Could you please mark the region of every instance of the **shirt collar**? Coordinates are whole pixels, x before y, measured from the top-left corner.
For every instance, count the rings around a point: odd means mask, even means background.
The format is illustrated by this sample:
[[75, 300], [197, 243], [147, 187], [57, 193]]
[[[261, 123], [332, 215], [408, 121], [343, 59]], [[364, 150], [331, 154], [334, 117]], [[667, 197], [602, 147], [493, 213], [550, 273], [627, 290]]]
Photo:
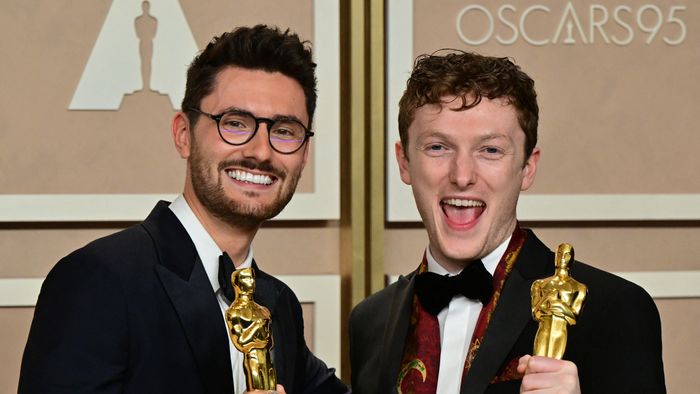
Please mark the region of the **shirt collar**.
[[[511, 235], [495, 249], [490, 253], [484, 257], [481, 258], [482, 263], [488, 272], [493, 275], [497, 266], [506, 250], [509, 243], [513, 235]], [[458, 275], [462, 270], [452, 273], [448, 271], [437, 262], [430, 252], [430, 246], [427, 246], [425, 254], [426, 254], [427, 266], [429, 272], [433, 272], [442, 275]]]
[[[169, 206], [170, 210], [174, 213], [183, 226], [193, 242], [213, 289], [216, 293], [220, 287], [218, 280], [218, 276], [219, 256], [223, 253], [214, 240], [197, 218], [187, 202], [183, 195], [179, 195]], [[248, 268], [252, 266], [253, 255], [252, 246], [250, 246], [246, 258], [236, 269]]]

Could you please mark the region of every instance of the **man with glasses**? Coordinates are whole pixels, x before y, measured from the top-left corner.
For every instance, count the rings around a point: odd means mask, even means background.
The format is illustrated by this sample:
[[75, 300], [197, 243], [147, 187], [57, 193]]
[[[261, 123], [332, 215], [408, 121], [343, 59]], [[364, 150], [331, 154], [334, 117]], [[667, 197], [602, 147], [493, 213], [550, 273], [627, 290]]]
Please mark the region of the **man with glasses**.
[[19, 386], [20, 393], [241, 393], [246, 390], [241, 353], [235, 349], [228, 336], [224, 313], [234, 296], [229, 278], [234, 269], [253, 267], [256, 275], [255, 301], [271, 310], [274, 347], [272, 356], [278, 380], [286, 393], [344, 393], [349, 391], [328, 367], [310, 352], [304, 340], [301, 306], [293, 292], [283, 283], [260, 270], [253, 259], [251, 243], [262, 222], [277, 215], [291, 199], [309, 153], [310, 129], [316, 102], [316, 78], [310, 49], [294, 34], [260, 25], [250, 28], [240, 28], [213, 39], [190, 65], [182, 108], [172, 120], [172, 135], [178, 153], [188, 161], [184, 192], [171, 203], [159, 202], [144, 222], [116, 234], [95, 241], [62, 259], [52, 270], [43, 284], [22, 363]]

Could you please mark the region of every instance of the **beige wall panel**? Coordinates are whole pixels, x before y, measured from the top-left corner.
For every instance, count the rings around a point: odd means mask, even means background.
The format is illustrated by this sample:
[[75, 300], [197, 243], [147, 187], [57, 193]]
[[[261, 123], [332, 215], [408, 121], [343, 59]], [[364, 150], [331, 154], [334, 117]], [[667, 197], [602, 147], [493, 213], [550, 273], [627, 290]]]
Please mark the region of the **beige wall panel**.
[[[179, 158], [170, 137], [170, 124], [174, 112], [167, 96], [148, 91], [125, 96], [119, 111], [72, 111], [67, 109], [109, 9], [111, 1], [84, 0], [68, 2], [19, 1], [5, 2], [0, 7], [0, 19], [6, 36], [17, 38], [4, 43], [5, 53], [16, 53], [0, 65], [0, 80], [4, 93], [0, 101], [0, 118], [4, 119], [0, 140], [0, 182], [3, 194], [120, 193], [172, 193], [180, 191], [184, 182], [185, 162]], [[206, 7], [195, 1], [181, 1], [182, 7], [198, 46], [203, 47], [212, 37], [239, 25], [262, 23], [290, 26], [306, 40], [313, 35], [312, 1], [255, 1], [233, 2], [220, 0], [208, 2]], [[313, 153], [297, 191], [308, 193], [313, 191]]]
[[417, 268], [420, 262], [428, 242], [428, 238], [426, 230], [422, 227], [418, 228], [394, 228], [386, 229], [384, 235], [384, 267], [386, 275], [406, 274]]
[[[574, 244], [577, 259], [607, 271], [696, 270], [700, 270], [700, 230], [696, 227], [655, 227], [651, 228], [637, 227], [578, 227], [562, 228], [532, 227], [536, 234], [550, 249], [555, 250], [559, 243], [566, 242]], [[399, 229], [387, 229], [385, 236], [385, 272], [390, 275], [407, 273], [416, 268], [428, 241], [427, 232], [422, 228], [407, 228]], [[524, 227], [530, 226], [525, 222]]]
[[203, 48], [214, 33], [232, 30], [232, 27], [259, 24], [276, 25], [282, 28], [291, 27], [302, 39], [311, 40], [313, 33], [313, 0], [213, 0], [207, 1], [205, 8], [200, 0], [181, 0], [180, 3], [186, 15], [199, 46]]
[[700, 368], [700, 343], [697, 338], [700, 333], [700, 299], [678, 299], [676, 300], [656, 300], [662, 320], [662, 330], [664, 361], [664, 368], [666, 377], [667, 389], [668, 393], [688, 393], [695, 392], [700, 385], [700, 376], [697, 372]]
[[569, 242], [575, 247], [576, 259], [608, 271], [644, 271], [667, 270], [700, 270], [700, 229], [696, 227], [602, 227], [566, 228], [533, 228], [537, 235], [550, 249], [555, 250], [560, 243]]
[[[0, 110], [11, 125], [3, 131], [6, 142], [0, 148], [0, 165], [8, 170], [0, 173], [0, 181], [3, 185], [2, 193], [11, 194], [149, 193], [179, 192], [184, 184], [185, 162], [178, 156], [170, 137], [170, 122], [174, 113], [169, 107], [169, 101], [163, 97], [150, 93], [145, 95], [137, 94], [124, 98], [120, 112], [106, 111], [69, 111], [63, 106], [58, 106], [41, 98], [29, 99], [34, 101], [17, 102]], [[51, 126], [35, 124], [41, 116], [51, 120]], [[9, 115], [15, 108], [19, 111], [21, 119], [17, 119], [18, 115]], [[41, 108], [41, 114], [35, 114], [36, 108]], [[69, 94], [61, 100], [71, 100]]]
[[0, 393], [16, 393], [22, 356], [27, 339], [33, 314], [34, 308], [0, 308], [0, 346], [3, 350], [0, 354], [0, 364], [4, 367], [0, 369]]
[[[535, 80], [541, 109], [540, 143], [543, 153], [537, 181], [531, 191], [539, 193], [700, 193], [700, 178], [692, 175], [700, 165], [696, 149], [700, 144], [700, 134], [691, 119], [696, 110], [700, 80], [697, 75], [700, 58], [700, 36], [696, 27], [700, 24], [700, 7], [693, 1], [654, 0], [641, 2], [593, 1], [516, 0], [505, 2], [481, 2], [494, 18], [494, 36], [483, 45], [469, 46], [459, 38], [456, 26], [457, 16], [463, 8], [472, 3], [458, 0], [443, 0], [438, 3], [428, 0], [414, 0], [414, 49], [416, 55], [447, 47], [475, 51], [489, 55], [513, 57]], [[525, 32], [534, 40], [552, 40], [568, 3], [572, 3], [588, 42], [584, 44], [574, 24], [572, 34], [575, 44], [567, 45], [562, 42], [566, 35], [565, 26], [557, 44], [536, 46], [525, 43], [522, 36], [512, 45], [502, 45], [496, 42], [496, 35], [508, 40], [514, 32], [498, 19], [498, 7], [504, 4], [512, 4], [517, 11], [505, 11], [504, 15], [516, 25], [526, 9], [533, 5], [546, 5], [551, 12], [535, 11], [528, 16]], [[636, 23], [638, 9], [647, 4], [654, 5], [661, 11], [661, 27], [648, 45], [645, 41], [649, 36]], [[484, 37], [488, 26], [483, 11], [471, 11], [462, 21], [461, 27], [466, 37], [473, 40]], [[602, 28], [611, 43], [606, 45], [599, 29], [594, 29], [594, 42], [590, 43], [590, 5], [603, 4], [609, 14], [609, 20]], [[633, 31], [634, 39], [626, 46], [615, 45], [611, 39], [625, 40], [630, 34], [612, 18], [616, 6], [628, 5], [633, 12], [621, 12], [621, 18]], [[673, 17], [686, 24], [687, 36], [680, 46], [667, 45], [662, 39], [675, 40], [681, 36], [680, 24], [667, 22], [673, 5], [686, 6], [686, 10], [673, 12]], [[642, 26], [653, 27], [658, 14], [650, 7], [641, 18]], [[595, 18], [603, 18], [599, 10]]]
[[253, 247], [255, 258], [263, 270], [278, 275], [332, 274], [338, 274], [340, 270], [340, 226], [335, 222], [328, 222], [327, 227], [263, 227], [254, 238]]
[[[339, 226], [332, 223], [325, 227], [304, 227], [264, 228], [260, 230], [253, 245], [256, 260], [265, 271], [275, 274], [303, 275], [308, 274], [339, 274]], [[59, 259], [97, 238], [111, 234], [119, 229], [35, 229], [0, 229], [0, 278], [29, 277], [44, 277]]]
[[18, 38], [6, 41], [7, 52], [16, 54], [0, 65], [0, 78], [4, 91], [0, 113], [4, 123], [0, 148], [0, 167], [8, 170], [0, 172], [1, 193], [157, 193], [177, 191], [182, 187], [184, 166], [174, 150], [168, 131], [173, 111], [166, 97], [155, 94], [136, 94], [124, 100], [120, 111], [71, 111], [67, 109], [111, 2], [107, 1], [92, 1], [72, 2], [69, 8], [74, 12], [66, 13], [66, 2], [15, 1], [2, 4], [3, 28], [8, 36]]
[[83, 229], [77, 228], [67, 229], [63, 228], [49, 229], [27, 228], [23, 229], [0, 229], [0, 278], [12, 278], [45, 277], [58, 260], [80, 247], [96, 239], [118, 231], [116, 228], [104, 229]]

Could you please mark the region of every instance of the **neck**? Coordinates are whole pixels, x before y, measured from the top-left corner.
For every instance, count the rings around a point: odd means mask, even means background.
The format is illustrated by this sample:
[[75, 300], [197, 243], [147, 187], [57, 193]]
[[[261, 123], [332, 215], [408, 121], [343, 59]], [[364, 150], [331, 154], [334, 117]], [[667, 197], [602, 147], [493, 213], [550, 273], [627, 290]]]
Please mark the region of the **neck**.
[[194, 214], [221, 250], [227, 252], [237, 266], [247, 257], [250, 246], [258, 228], [245, 228], [233, 226], [219, 219], [211, 214], [201, 203], [196, 197], [191, 189], [186, 189], [183, 194], [184, 197]]
[[[447, 258], [441, 254], [436, 254], [433, 250], [429, 244], [428, 249], [429, 256], [432, 256], [433, 262], [437, 264], [441, 268], [448, 272], [452, 275], [456, 275], [471, 264], [478, 259], [472, 260], [455, 260]], [[434, 266], [429, 269], [434, 270], [437, 268]]]
[[251, 298], [252, 294], [248, 293], [239, 293], [234, 296], [236, 297], [235, 299], [239, 301], [249, 301]]

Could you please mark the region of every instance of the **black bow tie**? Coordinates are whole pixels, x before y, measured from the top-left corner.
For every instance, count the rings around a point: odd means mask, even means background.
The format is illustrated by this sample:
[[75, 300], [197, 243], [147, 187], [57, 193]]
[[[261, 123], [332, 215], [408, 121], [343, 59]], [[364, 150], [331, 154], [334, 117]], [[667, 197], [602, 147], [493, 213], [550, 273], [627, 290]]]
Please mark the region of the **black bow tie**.
[[231, 280], [232, 273], [235, 271], [235, 265], [226, 252], [224, 252], [219, 258], [218, 281], [224, 296], [229, 304], [234, 300], [235, 294]]
[[463, 269], [459, 275], [449, 277], [430, 272], [421, 273], [416, 276], [415, 285], [415, 292], [423, 308], [429, 313], [436, 316], [450, 301], [456, 294], [461, 294], [470, 299], [480, 300], [484, 306], [489, 302], [493, 291], [493, 281], [492, 276], [485, 268], [482, 262], [479, 260], [473, 262]]

